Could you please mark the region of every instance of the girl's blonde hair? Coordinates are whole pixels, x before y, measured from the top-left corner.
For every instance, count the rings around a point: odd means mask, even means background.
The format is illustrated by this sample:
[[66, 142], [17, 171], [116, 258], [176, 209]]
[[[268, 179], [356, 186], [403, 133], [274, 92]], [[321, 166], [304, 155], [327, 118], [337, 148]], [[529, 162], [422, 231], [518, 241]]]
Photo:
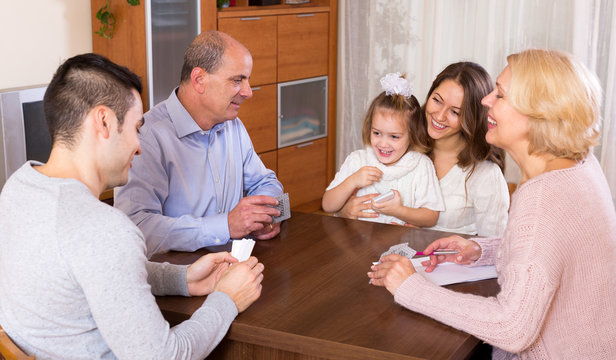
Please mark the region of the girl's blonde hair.
[[529, 118], [529, 154], [551, 154], [559, 158], [580, 160], [586, 157], [591, 147], [597, 144], [600, 130], [600, 108], [602, 92], [598, 79], [581, 63], [566, 53], [552, 50], [531, 49], [507, 56], [507, 60], [512, 74], [510, 88], [507, 95], [512, 106], [519, 112]]

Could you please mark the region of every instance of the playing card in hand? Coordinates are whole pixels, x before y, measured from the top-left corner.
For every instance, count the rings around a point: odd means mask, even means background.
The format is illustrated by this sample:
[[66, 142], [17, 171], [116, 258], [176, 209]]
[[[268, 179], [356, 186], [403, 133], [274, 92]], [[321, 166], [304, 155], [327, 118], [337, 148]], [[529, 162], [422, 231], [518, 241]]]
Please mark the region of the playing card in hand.
[[290, 208], [289, 197], [288, 193], [284, 193], [286, 194], [281, 195], [276, 198], [279, 201], [278, 206], [274, 206], [280, 211], [280, 216], [274, 217], [273, 218], [273, 223], [277, 223], [287, 219], [291, 217]]
[[[402, 244], [397, 244], [390, 247], [387, 251], [383, 252], [379, 258], [379, 261], [371, 263], [374, 265], [380, 264], [380, 258], [393, 253], [403, 256], [407, 257], [408, 259], [412, 259], [415, 255], [417, 251], [408, 246], [408, 243], [400, 243]], [[370, 279], [369, 283], [371, 284], [372, 280]]]
[[254, 246], [255, 241], [251, 239], [244, 239], [238, 240], [234, 240], [232, 243], [232, 247], [231, 256], [235, 257], [240, 262], [247, 260], [250, 256]]
[[400, 244], [394, 245], [389, 248], [386, 252], [382, 253], [379, 259], [385, 256], [393, 253], [412, 259], [415, 255], [417, 251], [408, 246], [408, 243], [402, 243]]

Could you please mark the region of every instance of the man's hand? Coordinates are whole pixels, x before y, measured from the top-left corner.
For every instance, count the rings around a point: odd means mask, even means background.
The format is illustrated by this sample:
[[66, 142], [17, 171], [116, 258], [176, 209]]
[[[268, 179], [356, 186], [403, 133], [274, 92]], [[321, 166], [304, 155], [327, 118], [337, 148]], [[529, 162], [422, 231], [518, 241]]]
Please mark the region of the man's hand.
[[273, 224], [264, 224], [264, 227], [260, 230], [259, 230], [252, 232], [253, 237], [259, 240], [268, 240], [274, 237], [280, 233], [280, 223], [277, 223]]
[[247, 260], [236, 264], [232, 266], [224, 273], [215, 287], [213, 291], [220, 291], [226, 293], [234, 302], [239, 312], [243, 311], [261, 296], [262, 285], [264, 265], [258, 262], [256, 257], [252, 256]]
[[371, 218], [375, 218], [379, 216], [379, 213], [369, 212], [364, 211], [372, 208], [371, 200], [380, 194], [377, 193], [364, 195], [359, 197], [356, 196], [357, 191], [356, 189], [349, 198], [345, 204], [337, 213], [338, 216], [352, 219], [356, 219], [359, 217]]
[[238, 261], [227, 252], [220, 252], [218, 253], [211, 253], [201, 257], [187, 268], [186, 277], [188, 287], [188, 291], [191, 296], [201, 296], [210, 294], [214, 289], [224, 271], [229, 268], [229, 263], [237, 262]]
[[272, 235], [269, 237], [263, 237], [263, 239], [274, 237], [277, 233], [271, 234], [275, 231], [280, 231], [279, 226], [275, 230], [269, 226], [272, 222], [272, 217], [279, 216], [281, 212], [272, 206], [277, 206], [278, 202], [274, 197], [262, 195], [255, 195], [242, 198], [235, 207], [228, 215], [229, 234], [231, 238], [238, 239], [242, 238], [251, 233], [259, 231], [259, 236], [263, 236]]

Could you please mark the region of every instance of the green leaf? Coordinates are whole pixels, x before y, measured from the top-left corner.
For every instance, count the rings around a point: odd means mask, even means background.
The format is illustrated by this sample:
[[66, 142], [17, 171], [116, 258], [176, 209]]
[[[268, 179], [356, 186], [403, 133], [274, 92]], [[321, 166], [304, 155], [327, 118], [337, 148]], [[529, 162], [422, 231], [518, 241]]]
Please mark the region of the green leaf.
[[127, 0], [128, 4], [129, 4], [133, 6], [139, 5], [139, 0]]

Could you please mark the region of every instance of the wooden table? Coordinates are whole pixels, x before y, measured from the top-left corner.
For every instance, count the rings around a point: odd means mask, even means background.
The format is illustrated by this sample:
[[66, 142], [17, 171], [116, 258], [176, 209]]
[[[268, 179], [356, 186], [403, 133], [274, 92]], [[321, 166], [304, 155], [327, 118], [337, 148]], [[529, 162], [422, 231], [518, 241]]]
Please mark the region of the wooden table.
[[[282, 224], [280, 235], [269, 241], [257, 241], [253, 253], [265, 266], [262, 295], [254, 304], [236, 318], [224, 340], [212, 354], [210, 358], [249, 359], [467, 359], [480, 343], [476, 338], [395, 304], [392, 295], [384, 288], [369, 285], [367, 275], [371, 263], [392, 245], [407, 241], [415, 249], [422, 249], [433, 240], [448, 234], [446, 233], [311, 214], [294, 212], [291, 218]], [[188, 318], [203, 303], [204, 297], [190, 298], [169, 296], [156, 298], [165, 318], [173, 325]], [[491, 296], [499, 291], [495, 279], [448, 286], [453, 290]], [[182, 264], [189, 264], [208, 251], [204, 249], [193, 253], [172, 252], [156, 256], [153, 260]], [[229, 245], [217, 249], [231, 250]]]

